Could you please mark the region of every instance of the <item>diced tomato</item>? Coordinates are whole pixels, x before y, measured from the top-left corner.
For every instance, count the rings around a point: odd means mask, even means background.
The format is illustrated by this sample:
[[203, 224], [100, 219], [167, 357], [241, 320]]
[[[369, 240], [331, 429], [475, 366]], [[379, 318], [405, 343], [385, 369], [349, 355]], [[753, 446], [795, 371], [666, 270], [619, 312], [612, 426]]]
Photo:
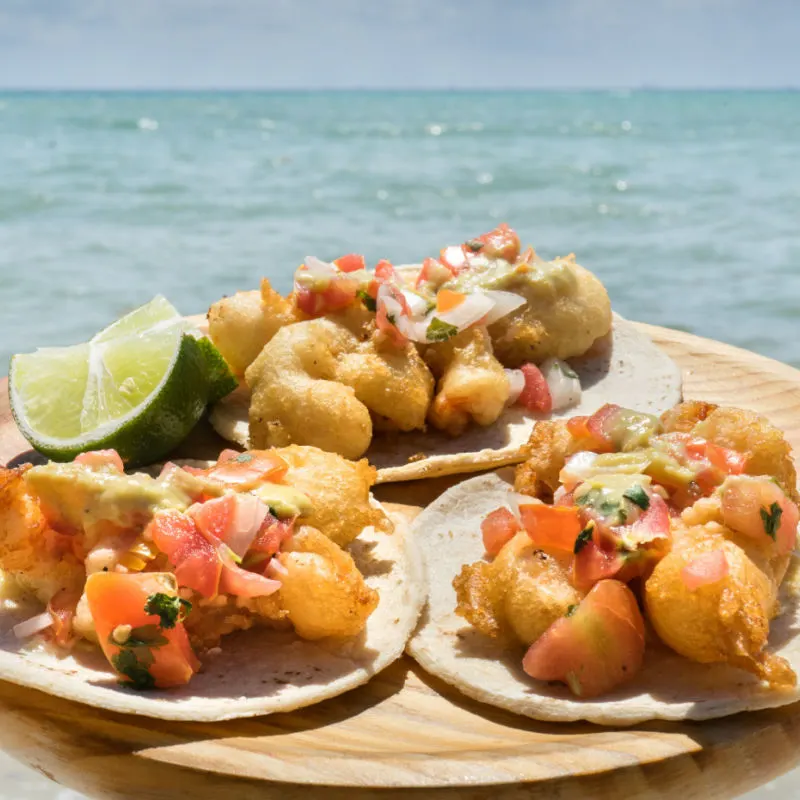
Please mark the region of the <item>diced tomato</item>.
[[201, 534], [193, 520], [186, 515], [176, 511], [164, 511], [156, 514], [146, 529], [145, 538], [150, 537], [158, 549], [164, 552], [175, 569], [175, 576], [180, 586], [190, 588], [207, 598], [211, 598], [217, 595], [222, 569], [222, 564], [216, 548]]
[[374, 271], [377, 280], [382, 283], [395, 283], [399, 280], [397, 274], [391, 262], [382, 258], [377, 264]]
[[715, 549], [691, 560], [681, 571], [681, 579], [689, 590], [693, 591], [703, 586], [719, 582], [729, 573], [729, 564], [723, 549]]
[[602, 580], [614, 577], [622, 570], [626, 562], [625, 557], [618, 550], [616, 540], [614, 536], [600, 530], [600, 525], [590, 523], [591, 532], [587, 540], [575, 541], [574, 546], [574, 557], [572, 567], [572, 584], [581, 591], [587, 591], [594, 585]]
[[643, 511], [635, 522], [619, 530], [625, 532], [626, 537], [638, 544], [647, 544], [658, 538], [670, 538], [670, 517], [669, 508], [663, 498], [654, 492], [648, 492], [649, 505], [647, 509]]
[[314, 291], [307, 287], [295, 286], [295, 302], [298, 308], [309, 317], [317, 317], [327, 313], [345, 308], [355, 301], [358, 289], [358, 282], [341, 275], [331, 279], [326, 289], [319, 291]]
[[507, 542], [511, 540], [520, 529], [520, 523], [514, 515], [504, 506], [491, 512], [481, 523], [481, 530], [484, 547], [487, 554], [495, 556]]
[[547, 550], [556, 550], [571, 554], [574, 549], [576, 540], [582, 529], [582, 524], [578, 511], [575, 507], [557, 506], [538, 504], [532, 504], [520, 505], [520, 515], [525, 529], [533, 542], [537, 547]]
[[438, 312], [445, 313], [461, 305], [465, 300], [467, 296], [466, 294], [445, 289], [441, 289], [436, 296], [436, 308]]
[[249, 450], [243, 453], [228, 450], [224, 453], [235, 453], [234, 457], [226, 455], [224, 460], [220, 459], [216, 465], [202, 472], [212, 479], [235, 487], [239, 490], [247, 490], [263, 482], [279, 482], [284, 476], [288, 470], [289, 464], [276, 453], [272, 451]]
[[503, 259], [513, 263], [519, 255], [521, 247], [521, 243], [517, 233], [504, 222], [494, 230], [477, 237], [477, 241], [484, 242], [484, 247], [479, 251], [489, 259]]
[[552, 396], [546, 380], [537, 366], [531, 363], [522, 365], [521, 370], [524, 376], [525, 382], [524, 387], [518, 398], [517, 403], [522, 405], [530, 411], [542, 413], [549, 413], [552, 409]]
[[343, 272], [347, 273], [356, 271], [366, 269], [366, 263], [363, 255], [351, 254], [340, 257], [332, 262]]
[[263, 523], [254, 542], [250, 545], [250, 550], [271, 556], [278, 552], [282, 544], [290, 538], [293, 534], [295, 518], [280, 520], [269, 513]]
[[228, 448], [221, 451], [217, 460], [217, 465], [221, 465], [227, 462], [231, 461], [235, 461], [238, 457], [242, 455], [243, 452]]
[[122, 460], [116, 450], [112, 449], [90, 451], [79, 454], [74, 460], [75, 463], [80, 463], [92, 468], [107, 466], [111, 466], [120, 472], [124, 472], [124, 465]]
[[[376, 325], [379, 331], [386, 335], [393, 344], [398, 347], [403, 347], [408, 341], [407, 337], [400, 331], [397, 325], [397, 320], [393, 316], [394, 321], [388, 319], [390, 315], [381, 295], [377, 302]], [[406, 317], [410, 316], [410, 308], [401, 290], [392, 284], [388, 283], [381, 286], [381, 294], [386, 293], [399, 304], [400, 312], [394, 312], [395, 316], [399, 314]]]
[[719, 446], [701, 439], [690, 439], [686, 444], [686, 452], [692, 459], [707, 459], [713, 467], [728, 475], [739, 475], [744, 472], [747, 456], [732, 449]]
[[797, 535], [797, 527], [800, 515], [797, 505], [789, 499], [778, 484], [767, 478], [754, 478], [747, 476], [731, 476], [722, 484], [721, 493], [722, 522], [733, 530], [761, 542], [768, 542], [771, 538], [781, 556], [790, 553], [795, 547]]
[[567, 420], [567, 427], [572, 437], [578, 441], [582, 449], [598, 453], [613, 452], [615, 448], [608, 430], [608, 423], [621, 410], [619, 406], [607, 403], [591, 416], [578, 416]]
[[454, 270], [439, 260], [432, 258], [426, 258], [423, 262], [422, 267], [415, 281], [415, 288], [419, 288], [422, 283], [428, 282], [432, 282], [437, 285], [446, 282], [456, 274]]
[[575, 695], [584, 698], [597, 697], [633, 678], [642, 666], [645, 646], [643, 619], [633, 594], [623, 583], [613, 580], [604, 580], [597, 583], [572, 613], [557, 620], [545, 632], [528, 650], [523, 660], [523, 669], [531, 677], [537, 680], [565, 682]]
[[[163, 627], [159, 615], [145, 613], [148, 598], [156, 594], [164, 594], [171, 597], [176, 597], [174, 577], [168, 573], [146, 573], [126, 574], [114, 572], [97, 572], [87, 578], [85, 592], [100, 644], [106, 657], [112, 665], [123, 649], [127, 649], [134, 654], [153, 679], [155, 687], [166, 688], [186, 684], [199, 669], [200, 665], [193, 652], [183, 623], [176, 620], [174, 627]], [[112, 635], [119, 626], [129, 626], [134, 629], [152, 626], [166, 642], [157, 646], [142, 646], [126, 648], [114, 642]]]
[[51, 631], [55, 642], [62, 648], [71, 648], [76, 641], [76, 637], [73, 631], [73, 621], [80, 598], [80, 593], [63, 589], [54, 595], [49, 602], [47, 608], [53, 620]]
[[201, 533], [213, 544], [215, 539], [224, 543], [239, 557], [243, 557], [260, 531], [262, 524], [270, 512], [267, 505], [255, 495], [244, 493], [224, 495], [190, 507], [187, 513], [192, 517]]

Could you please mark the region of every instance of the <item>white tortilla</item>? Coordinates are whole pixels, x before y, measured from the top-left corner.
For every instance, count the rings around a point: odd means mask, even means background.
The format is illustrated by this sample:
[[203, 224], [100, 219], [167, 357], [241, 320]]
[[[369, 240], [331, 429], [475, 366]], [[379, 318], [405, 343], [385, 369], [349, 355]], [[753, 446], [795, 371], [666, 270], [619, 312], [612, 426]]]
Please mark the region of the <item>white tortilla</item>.
[[424, 599], [424, 580], [420, 555], [408, 536], [408, 522], [400, 513], [390, 513], [396, 529], [390, 536], [367, 528], [348, 548], [370, 587], [380, 592], [379, 604], [368, 620], [364, 634], [342, 645], [305, 641], [293, 634], [256, 627], [223, 637], [219, 656], [204, 659], [204, 669], [187, 685], [177, 689], [137, 692], [120, 686], [98, 647], [62, 656], [42, 643], [24, 646], [14, 637], [11, 627], [37, 610], [15, 608], [9, 601], [0, 616], [0, 679], [107, 710], [169, 720], [216, 721], [290, 711], [336, 696], [365, 683], [402, 655], [407, 640], [416, 625]]
[[[478, 471], [520, 462], [524, 457], [521, 451], [538, 420], [591, 414], [605, 403], [614, 403], [658, 415], [680, 402], [682, 381], [679, 368], [669, 357], [656, 347], [647, 335], [619, 316], [615, 314], [611, 335], [596, 343], [587, 355], [569, 361], [579, 375], [583, 392], [579, 405], [548, 415], [537, 415], [517, 407], [508, 408], [496, 423], [488, 427], [472, 426], [465, 434], [454, 438], [432, 428], [425, 431], [387, 435], [376, 433], [365, 455], [378, 470], [377, 483], [411, 480]], [[220, 435], [246, 449], [249, 438], [248, 412], [249, 398], [246, 390], [239, 390], [216, 405], [210, 415], [211, 423]]]
[[[629, 725], [650, 720], [700, 720], [789, 704], [800, 699], [800, 688], [777, 692], [747, 673], [722, 665], [703, 665], [678, 656], [649, 634], [643, 669], [634, 680], [598, 699], [580, 700], [564, 685], [535, 681], [522, 672], [521, 664], [524, 648], [509, 652], [473, 629], [465, 620], [455, 614], [456, 594], [451, 584], [463, 565], [480, 560], [485, 555], [479, 525], [489, 512], [506, 504], [511, 485], [496, 473], [469, 479], [444, 493], [417, 518], [412, 531], [425, 559], [430, 584], [428, 604], [420, 625], [406, 649], [426, 670], [474, 699], [538, 720], [565, 722], [583, 720], [604, 725]], [[771, 623], [770, 648], [787, 659], [800, 674], [800, 613], [795, 579], [783, 582], [782, 614]]]

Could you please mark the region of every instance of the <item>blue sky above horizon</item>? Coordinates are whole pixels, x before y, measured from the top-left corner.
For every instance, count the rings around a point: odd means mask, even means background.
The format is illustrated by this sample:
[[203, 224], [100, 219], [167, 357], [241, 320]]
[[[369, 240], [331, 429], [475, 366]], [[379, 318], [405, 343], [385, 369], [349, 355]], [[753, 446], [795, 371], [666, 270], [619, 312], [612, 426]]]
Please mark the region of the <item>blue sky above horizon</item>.
[[739, 87], [800, 87], [800, 51], [795, 42], [800, 25], [800, 3], [788, 0], [382, 0], [136, 0], [4, 0], [0, 5], [0, 88], [468, 88]]

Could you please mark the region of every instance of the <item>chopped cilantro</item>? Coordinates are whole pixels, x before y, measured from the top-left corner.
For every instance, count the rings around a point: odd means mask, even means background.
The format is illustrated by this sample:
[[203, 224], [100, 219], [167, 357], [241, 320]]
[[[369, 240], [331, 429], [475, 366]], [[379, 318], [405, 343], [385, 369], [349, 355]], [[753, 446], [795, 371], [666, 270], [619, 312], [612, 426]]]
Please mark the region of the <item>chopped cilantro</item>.
[[454, 336], [458, 334], [458, 328], [434, 317], [427, 328], [426, 337], [428, 341], [435, 342], [441, 342], [446, 341]]
[[249, 453], [241, 453], [232, 460], [238, 463], [248, 463], [253, 460], [253, 455]]
[[649, 497], [644, 489], [641, 485], [635, 485], [623, 493], [623, 497], [629, 500], [643, 510], [647, 510], [650, 505], [650, 501]]
[[390, 324], [395, 325], [396, 325], [396, 317], [395, 315], [391, 313], [387, 313], [387, 319]]
[[150, 673], [148, 668], [153, 659], [149, 651], [139, 655], [132, 649], [124, 648], [116, 655], [112, 656], [111, 661], [112, 665], [118, 673], [125, 676], [128, 680], [119, 682], [124, 686], [139, 690], [145, 690], [155, 688], [155, 679]]
[[466, 241], [465, 246], [473, 252], [478, 252], [484, 247], [484, 243], [477, 239]]
[[156, 615], [160, 616], [160, 624], [162, 628], [167, 629], [174, 628], [177, 622], [181, 621], [191, 610], [191, 604], [183, 600], [176, 596], [172, 596], [162, 593], [156, 593], [148, 597], [144, 609], [147, 614]]
[[376, 300], [370, 296], [366, 290], [361, 289], [356, 292], [357, 296], [362, 302], [368, 311], [375, 312], [377, 308]]
[[572, 604], [567, 607], [567, 610], [565, 616], [568, 617], [572, 616], [578, 608], [578, 604]]
[[[132, 628], [129, 636], [122, 646], [126, 648], [147, 647], [159, 647], [168, 644], [168, 640], [160, 631], [160, 626], [153, 624]], [[119, 644], [113, 640], [113, 633], [112, 635], [112, 643]]]
[[573, 552], [577, 555], [583, 548], [583, 547], [591, 541], [594, 525], [591, 523], [579, 533], [575, 541]]
[[766, 534], [775, 541], [776, 535], [779, 528], [783, 510], [777, 502], [773, 502], [770, 506], [768, 510], [764, 508], [760, 508], [760, 513]]
[[556, 362], [558, 367], [563, 374], [567, 377], [575, 379], [579, 378], [578, 374], [565, 362], [560, 360]]

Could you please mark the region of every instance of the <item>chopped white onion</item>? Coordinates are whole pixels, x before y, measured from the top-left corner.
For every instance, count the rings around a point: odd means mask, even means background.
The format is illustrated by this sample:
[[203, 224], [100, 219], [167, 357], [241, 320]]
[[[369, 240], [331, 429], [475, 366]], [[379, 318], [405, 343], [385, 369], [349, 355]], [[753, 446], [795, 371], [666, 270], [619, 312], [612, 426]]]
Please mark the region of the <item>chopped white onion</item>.
[[484, 324], [489, 325], [503, 317], [511, 313], [522, 306], [526, 305], [527, 301], [524, 297], [511, 292], [491, 290], [488, 290], [484, 293], [494, 302], [494, 306], [488, 314]]
[[595, 463], [597, 459], [597, 454], [587, 451], [581, 451], [570, 457], [561, 471], [559, 475], [559, 482], [565, 485], [571, 486], [588, 479], [595, 474]]
[[323, 261], [313, 256], [307, 256], [304, 262], [305, 270], [302, 266], [295, 271], [295, 283], [304, 288], [317, 289], [322, 289], [326, 288], [332, 278], [339, 273], [338, 269], [332, 264]]
[[30, 637], [45, 630], [53, 624], [53, 618], [49, 611], [45, 611], [14, 626], [13, 633], [17, 639], [25, 639]]
[[412, 319], [405, 316], [399, 318], [397, 327], [404, 336], [412, 341], [423, 343], [428, 341], [427, 336], [427, 331], [430, 320], [426, 318], [419, 320]]
[[460, 246], [447, 246], [442, 254], [442, 258], [446, 263], [455, 268], [461, 268], [467, 266], [467, 258], [462, 247]]
[[455, 327], [460, 331], [464, 330], [477, 322], [487, 315], [493, 308], [494, 302], [484, 293], [477, 292], [467, 295], [462, 303], [446, 312], [436, 313], [436, 317], [442, 321]]
[[235, 510], [233, 516], [230, 529], [226, 536], [226, 543], [237, 556], [243, 557], [255, 539], [269, 511], [268, 506], [255, 495], [247, 493], [237, 493]]
[[521, 521], [520, 506], [533, 505], [539, 503], [536, 499], [530, 496], [511, 491], [506, 498], [507, 506], [517, 519]]
[[558, 487], [554, 493], [553, 498], [553, 505], [559, 505], [561, 501], [568, 493], [568, 489], [563, 485]]
[[505, 405], [511, 406], [515, 404], [525, 387], [525, 376], [521, 369], [505, 369], [505, 373], [509, 383], [509, 395]]
[[403, 288], [402, 293], [406, 300], [412, 317], [424, 317], [428, 312], [430, 305], [428, 301], [419, 294], [413, 291]]
[[579, 404], [581, 397], [581, 387], [579, 377], [564, 361], [556, 358], [549, 358], [541, 365], [540, 369], [549, 387], [552, 399], [552, 411], [558, 411]]

